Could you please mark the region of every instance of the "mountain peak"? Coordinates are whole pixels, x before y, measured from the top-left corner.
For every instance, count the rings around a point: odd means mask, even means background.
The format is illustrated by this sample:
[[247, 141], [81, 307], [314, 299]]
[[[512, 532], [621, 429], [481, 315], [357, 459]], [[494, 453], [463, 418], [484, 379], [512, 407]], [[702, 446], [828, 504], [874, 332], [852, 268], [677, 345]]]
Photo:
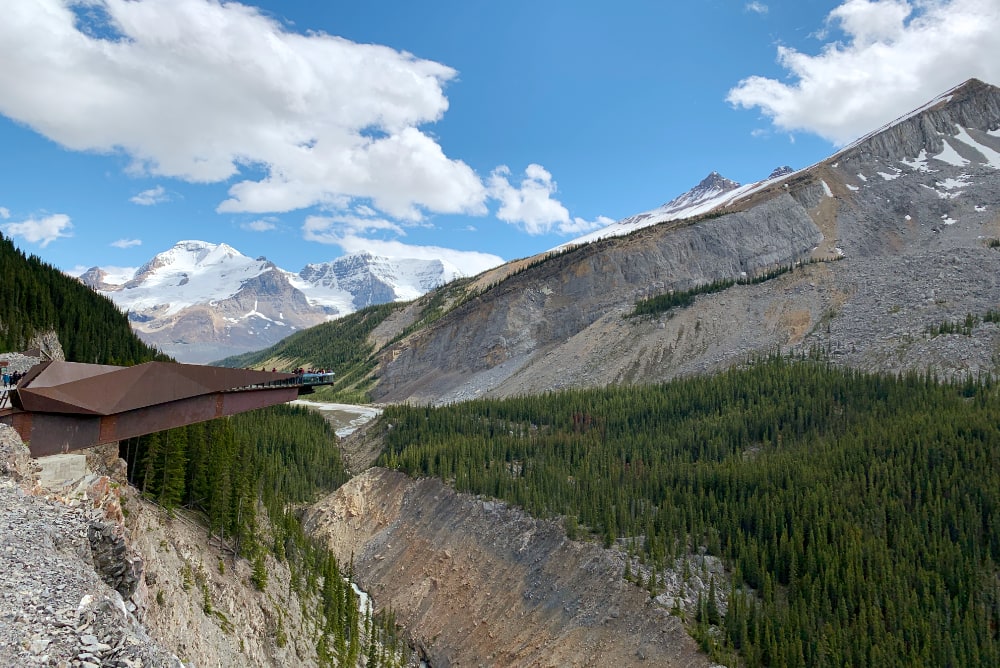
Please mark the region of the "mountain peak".
[[724, 177], [717, 171], [713, 171], [693, 188], [675, 198], [660, 208], [665, 213], [677, 213], [683, 210], [688, 210], [720, 195], [740, 187], [739, 183]]
[[[680, 197], [683, 197], [690, 193], [697, 191], [707, 191], [712, 190], [722, 192], [739, 187], [739, 183], [726, 178], [716, 171], [712, 171], [709, 175], [704, 178], [695, 188]], [[674, 198], [676, 200], [681, 198]]]
[[776, 178], [792, 173], [795, 171], [792, 167], [786, 165], [775, 168], [769, 175], [766, 180], [770, 180]]
[[[927, 156], [941, 155], [943, 151], [967, 150], [961, 147], [955, 148], [954, 142], [968, 143], [959, 137], [972, 131], [990, 146], [994, 141], [984, 135], [996, 133], [1000, 116], [1000, 88], [975, 79], [969, 79], [915, 109], [853, 142], [832, 157], [833, 162], [873, 158], [890, 163], [917, 159], [924, 151]], [[973, 162], [990, 162], [991, 158], [977, 148], [979, 155]], [[989, 148], [987, 152], [992, 155], [996, 148]], [[968, 160], [977, 156], [973, 156], [962, 158]]]

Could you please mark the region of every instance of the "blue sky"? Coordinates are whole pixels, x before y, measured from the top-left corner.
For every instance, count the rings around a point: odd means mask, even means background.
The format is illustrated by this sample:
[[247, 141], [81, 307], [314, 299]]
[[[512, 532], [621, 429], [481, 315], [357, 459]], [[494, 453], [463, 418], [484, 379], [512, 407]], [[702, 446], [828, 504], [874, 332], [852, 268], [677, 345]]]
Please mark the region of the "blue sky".
[[135, 267], [183, 238], [227, 243], [253, 257], [264, 255], [289, 271], [361, 250], [392, 256], [447, 258], [471, 273], [487, 265], [544, 251], [620, 218], [660, 206], [714, 171], [742, 183], [760, 180], [781, 164], [801, 168], [972, 76], [1000, 84], [1000, 0], [819, 0], [666, 2], [662, 1], [510, 0], [505, 2], [381, 0], [363, 2], [168, 0], [6, 0], [0, 9], [0, 229], [23, 249], [65, 269], [94, 266]]

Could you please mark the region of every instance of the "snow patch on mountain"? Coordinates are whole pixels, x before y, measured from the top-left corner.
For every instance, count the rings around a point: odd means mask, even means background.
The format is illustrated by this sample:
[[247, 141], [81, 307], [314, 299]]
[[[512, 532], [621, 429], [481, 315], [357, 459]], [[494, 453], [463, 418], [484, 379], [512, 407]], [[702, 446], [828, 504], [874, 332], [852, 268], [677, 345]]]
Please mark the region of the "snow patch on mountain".
[[996, 169], [1000, 169], [1000, 152], [993, 150], [993, 149], [978, 142], [971, 136], [966, 128], [958, 127], [958, 131], [954, 138], [977, 151], [985, 160], [986, 164]]
[[91, 267], [79, 277], [81, 281], [112, 299], [123, 310], [128, 311], [134, 329], [145, 341], [184, 362], [203, 362], [271, 345], [294, 331], [377, 304], [414, 299], [437, 287], [464, 275], [457, 266], [444, 259], [390, 258], [362, 252], [328, 262], [308, 265], [297, 274], [281, 269], [263, 257], [252, 259], [226, 244], [186, 240], [159, 254], [137, 269]]
[[930, 173], [934, 172], [928, 166], [928, 157], [926, 149], [922, 149], [918, 155], [912, 160], [902, 159], [900, 162], [915, 171]]
[[102, 291], [106, 292], [121, 309], [139, 313], [158, 307], [166, 307], [160, 316], [170, 316], [196, 304], [209, 303], [235, 295], [247, 280], [277, 267], [263, 258], [251, 259], [226, 244], [215, 244], [199, 241], [181, 241], [167, 251], [158, 254], [124, 281], [125, 275], [104, 273]]
[[971, 162], [960, 155], [950, 143], [946, 140], [943, 142], [944, 148], [941, 153], [933, 156], [933, 158], [957, 167], [963, 167], [969, 164]]

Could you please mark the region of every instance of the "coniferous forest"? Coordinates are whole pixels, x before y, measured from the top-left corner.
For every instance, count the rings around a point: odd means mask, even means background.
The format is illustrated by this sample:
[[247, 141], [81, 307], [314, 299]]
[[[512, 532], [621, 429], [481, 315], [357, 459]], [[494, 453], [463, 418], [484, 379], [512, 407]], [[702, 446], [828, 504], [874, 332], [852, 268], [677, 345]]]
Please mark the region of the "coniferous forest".
[[711, 377], [685, 379], [661, 386], [612, 388], [501, 400], [483, 400], [437, 408], [396, 406], [386, 408], [382, 423], [388, 448], [380, 463], [417, 476], [439, 476], [464, 491], [503, 498], [539, 516], [565, 516], [568, 527], [588, 529], [608, 546], [619, 540], [654, 570], [667, 567], [675, 557], [704, 550], [725, 560], [734, 582], [725, 616], [715, 615], [721, 634], [704, 633], [708, 620], [699, 614], [700, 638], [718, 657], [738, 654], [747, 666], [1000, 666], [1000, 423], [1000, 392], [991, 381], [943, 384], [927, 374], [890, 378], [830, 367], [824, 363], [773, 359]]
[[133, 334], [127, 318], [110, 299], [102, 296], [33, 255], [27, 256], [0, 233], [0, 351], [20, 351], [26, 348], [31, 337], [38, 333], [55, 330], [64, 349], [65, 357], [69, 361], [127, 366], [156, 359], [163, 360], [169, 359], [144, 343]]

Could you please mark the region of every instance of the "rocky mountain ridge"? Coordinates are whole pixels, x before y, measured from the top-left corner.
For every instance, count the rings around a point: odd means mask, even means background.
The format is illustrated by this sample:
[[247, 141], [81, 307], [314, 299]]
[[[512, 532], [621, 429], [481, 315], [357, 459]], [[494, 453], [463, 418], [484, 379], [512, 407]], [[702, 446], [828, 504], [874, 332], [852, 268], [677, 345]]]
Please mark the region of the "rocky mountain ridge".
[[134, 331], [145, 341], [182, 362], [205, 362], [270, 345], [292, 333], [373, 304], [413, 299], [461, 275], [460, 270], [446, 261], [381, 257], [368, 253], [351, 254], [329, 262], [309, 264], [296, 274], [284, 270], [262, 257], [251, 259], [230, 246], [190, 240], [178, 242], [173, 248], [158, 254], [133, 273], [115, 274], [96, 266], [79, 276], [81, 281], [115, 301], [120, 308], [128, 311]]
[[[762, 182], [727, 189], [696, 214], [678, 219], [648, 215], [626, 236], [609, 235], [492, 270], [453, 291], [445, 313], [413, 329], [430, 297], [408, 306], [373, 335], [378, 363], [372, 395], [378, 401], [450, 402], [474, 397], [526, 394], [561, 388], [666, 380], [680, 375], [712, 371], [767, 352], [804, 353], [819, 351], [838, 363], [869, 370], [929, 369], [946, 376], [997, 372], [1000, 331], [985, 315], [1000, 303], [1000, 285], [996, 270], [1000, 232], [1000, 89], [972, 80], [808, 169], [780, 173]], [[777, 268], [795, 269], [760, 283], [738, 285], [696, 298], [693, 305], [645, 318], [628, 317], [637, 301], [716, 282], [758, 277]], [[966, 319], [976, 322], [966, 335], [936, 335], [940, 324]]]

